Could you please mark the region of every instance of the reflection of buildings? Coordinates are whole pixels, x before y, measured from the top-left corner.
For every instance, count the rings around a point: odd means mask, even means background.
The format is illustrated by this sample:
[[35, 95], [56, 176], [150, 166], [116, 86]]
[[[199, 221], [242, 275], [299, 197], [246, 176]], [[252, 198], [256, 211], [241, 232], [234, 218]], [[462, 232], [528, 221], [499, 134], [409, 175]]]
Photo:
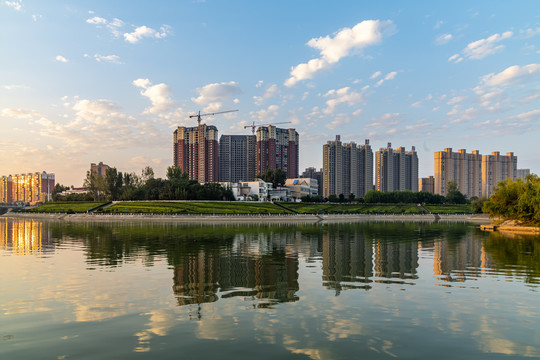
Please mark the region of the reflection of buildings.
[[[202, 251], [184, 256], [174, 267], [173, 290], [177, 297], [179, 305], [196, 304], [217, 301], [219, 297], [218, 292], [222, 293], [221, 298], [240, 296], [251, 296], [258, 299], [267, 299], [270, 303], [296, 301], [299, 299], [295, 294], [299, 290], [298, 279], [298, 255], [286, 247], [274, 246], [269, 251], [250, 253], [244, 249], [237, 254], [232, 254], [228, 251], [210, 253]], [[250, 239], [251, 244], [254, 239]]]
[[416, 274], [416, 270], [418, 267], [418, 241], [395, 242], [387, 239], [378, 239], [375, 243], [374, 248], [375, 255], [374, 259], [375, 265], [375, 274], [377, 277], [392, 278], [417, 278]]
[[368, 279], [373, 276], [372, 265], [373, 250], [371, 241], [364, 238], [363, 234], [357, 227], [354, 232], [348, 231], [328, 231], [323, 234], [323, 263], [322, 267], [323, 271], [323, 285], [329, 288], [335, 289], [338, 293], [343, 288], [368, 287], [363, 285], [357, 286], [350, 284], [346, 286], [341, 284], [343, 282], [356, 283], [354, 282], [368, 283], [372, 281]]
[[51, 235], [49, 230], [43, 228], [43, 223], [39, 221], [22, 219], [20, 220], [13, 220], [5, 218], [0, 218], [0, 250], [6, 250], [18, 254], [26, 254], [42, 252], [52, 249], [53, 244], [51, 240]]
[[453, 243], [444, 238], [439, 241], [435, 242], [433, 252], [433, 267], [434, 275], [439, 276], [444, 275], [448, 281], [465, 281], [467, 276], [474, 277], [478, 277], [483, 270], [491, 268], [492, 264], [489, 256], [486, 252], [481, 241], [474, 237], [472, 233], [468, 233], [457, 243]]

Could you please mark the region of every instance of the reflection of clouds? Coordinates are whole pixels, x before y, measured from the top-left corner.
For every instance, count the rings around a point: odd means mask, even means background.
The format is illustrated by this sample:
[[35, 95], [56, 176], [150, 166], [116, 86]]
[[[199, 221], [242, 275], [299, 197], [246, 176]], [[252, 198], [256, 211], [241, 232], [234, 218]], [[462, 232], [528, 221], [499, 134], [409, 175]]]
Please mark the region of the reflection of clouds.
[[147, 352], [151, 350], [150, 341], [154, 336], [164, 336], [168, 335], [170, 331], [178, 322], [177, 316], [175, 309], [165, 308], [153, 310], [147, 313], [141, 314], [141, 316], [149, 316], [149, 320], [147, 324], [147, 329], [134, 334], [137, 338], [137, 345], [134, 350], [136, 352]]
[[219, 315], [214, 315], [209, 317], [205, 317], [203, 320], [198, 323], [197, 335], [200, 339], [215, 340], [235, 340], [238, 338], [234, 335], [239, 331], [239, 323], [230, 317], [226, 317]]

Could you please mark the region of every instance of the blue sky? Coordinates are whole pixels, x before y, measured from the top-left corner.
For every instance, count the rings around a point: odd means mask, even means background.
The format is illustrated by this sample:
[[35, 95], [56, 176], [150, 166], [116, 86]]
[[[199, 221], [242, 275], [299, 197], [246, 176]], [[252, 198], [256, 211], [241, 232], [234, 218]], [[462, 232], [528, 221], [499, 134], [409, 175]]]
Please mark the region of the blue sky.
[[339, 134], [344, 142], [369, 140], [374, 150], [392, 143], [393, 148], [417, 146], [421, 177], [433, 175], [433, 153], [445, 148], [479, 150], [482, 154], [515, 152], [519, 166], [540, 174], [540, 74], [540, 7], [537, 1], [451, 1], [381, 2], [345, 1], [322, 2], [306, 1], [96, 1], [88, 2], [4, 0], [0, 2], [0, 175], [41, 171], [54, 172], [58, 183], [80, 186], [91, 163], [102, 161], [122, 171], [138, 173], [149, 164], [161, 178], [172, 163], [172, 132], [178, 125], [193, 126], [196, 122], [187, 116], [197, 111], [209, 112], [238, 109], [235, 113], [206, 118], [207, 123], [217, 125], [220, 134], [250, 134], [249, 123], [292, 122], [281, 127], [295, 127], [300, 135], [300, 168], [322, 166], [322, 145]]

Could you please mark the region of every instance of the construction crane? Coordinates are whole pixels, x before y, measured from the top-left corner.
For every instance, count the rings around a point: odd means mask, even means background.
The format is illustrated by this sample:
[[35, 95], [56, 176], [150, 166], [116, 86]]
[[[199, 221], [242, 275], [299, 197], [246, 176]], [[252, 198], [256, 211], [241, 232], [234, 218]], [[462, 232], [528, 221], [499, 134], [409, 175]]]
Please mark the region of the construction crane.
[[248, 125], [244, 126], [244, 129], [250, 127], [252, 128], [252, 132], [254, 136], [255, 134], [255, 128], [261, 126], [274, 125], [281, 124], [292, 123], [289, 121], [287, 122], [270, 123], [264, 124], [255, 124], [255, 122], [254, 122], [250, 125]]
[[188, 116], [190, 117], [188, 118], [197, 118], [198, 124], [199, 126], [201, 123], [201, 117], [203, 116], [207, 116], [219, 114], [234, 112], [239, 111], [237, 110], [229, 110], [225, 111], [211, 113], [201, 114], [199, 110], [198, 114]]

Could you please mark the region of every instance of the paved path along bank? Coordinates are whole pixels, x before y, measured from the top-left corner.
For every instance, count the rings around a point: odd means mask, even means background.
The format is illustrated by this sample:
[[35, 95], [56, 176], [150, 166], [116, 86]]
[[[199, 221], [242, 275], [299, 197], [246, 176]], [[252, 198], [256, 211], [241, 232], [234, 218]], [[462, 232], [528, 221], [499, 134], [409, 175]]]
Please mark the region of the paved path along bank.
[[478, 224], [489, 224], [491, 221], [487, 215], [470, 215], [466, 214], [460, 215], [404, 214], [379, 215], [369, 214], [348, 214], [316, 215], [311, 214], [285, 215], [166, 215], [131, 214], [56, 214], [34, 213], [10, 213], [3, 215], [3, 217], [45, 220], [55, 220], [79, 222], [138, 221], [161, 222], [190, 223], [218, 224], [231, 223], [328, 223], [351, 222], [378, 221], [420, 221], [424, 222], [443, 221], [449, 221], [470, 222]]

